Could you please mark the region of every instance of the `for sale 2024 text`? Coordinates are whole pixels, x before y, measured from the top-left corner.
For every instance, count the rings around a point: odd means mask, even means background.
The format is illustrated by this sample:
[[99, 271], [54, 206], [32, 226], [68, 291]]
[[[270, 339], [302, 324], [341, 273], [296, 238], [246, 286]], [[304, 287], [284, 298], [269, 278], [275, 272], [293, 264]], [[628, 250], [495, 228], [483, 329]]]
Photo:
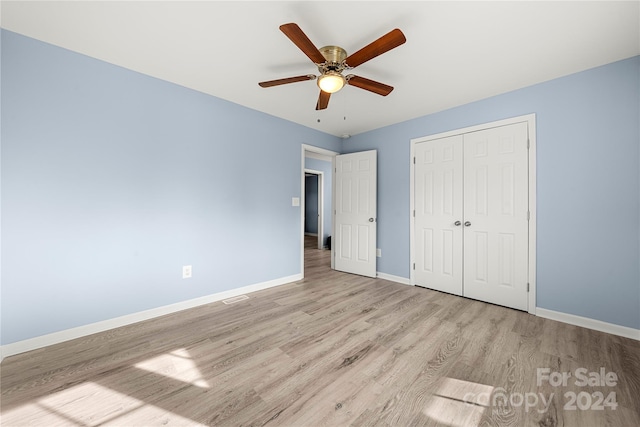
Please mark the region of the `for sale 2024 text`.
[[[607, 372], [605, 368], [601, 367], [598, 371], [590, 371], [586, 368], [579, 368], [573, 371], [553, 371], [549, 368], [537, 368], [537, 386], [539, 387], [546, 383], [553, 387], [566, 387], [570, 381], [577, 387], [616, 387], [619, 378], [615, 372]], [[603, 410], [608, 409], [615, 410], [618, 404], [616, 398], [616, 394], [613, 390], [605, 396], [603, 392], [597, 391], [591, 393], [583, 391], [577, 393], [573, 391], [568, 391], [564, 393], [565, 401], [564, 410]]]

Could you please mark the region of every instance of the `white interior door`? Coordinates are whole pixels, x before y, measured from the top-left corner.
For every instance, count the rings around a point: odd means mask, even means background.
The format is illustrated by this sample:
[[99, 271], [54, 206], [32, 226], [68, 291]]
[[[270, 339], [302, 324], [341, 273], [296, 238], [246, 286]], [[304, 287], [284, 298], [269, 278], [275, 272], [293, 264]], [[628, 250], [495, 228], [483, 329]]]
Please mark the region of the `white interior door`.
[[376, 243], [377, 229], [376, 225], [377, 181], [377, 154], [375, 150], [367, 151], [336, 156], [335, 187], [335, 242], [331, 245], [334, 252], [334, 266], [336, 270], [372, 277], [376, 277]]
[[464, 134], [464, 296], [527, 311], [528, 243], [528, 170], [527, 123], [517, 123], [512, 125]]
[[418, 144], [415, 149], [415, 182], [414, 186], [415, 214], [414, 225], [416, 252], [414, 278], [417, 285], [462, 296], [463, 286], [463, 265], [462, 261], [463, 245], [463, 135], [450, 137]]

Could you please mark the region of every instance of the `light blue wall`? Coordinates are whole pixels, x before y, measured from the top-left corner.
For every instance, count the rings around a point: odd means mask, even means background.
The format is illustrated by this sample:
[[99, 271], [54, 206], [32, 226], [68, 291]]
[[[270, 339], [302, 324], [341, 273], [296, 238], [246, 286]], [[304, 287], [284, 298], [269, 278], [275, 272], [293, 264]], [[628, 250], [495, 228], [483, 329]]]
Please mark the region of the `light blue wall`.
[[640, 56], [629, 59], [413, 120], [354, 136], [344, 143], [343, 152], [378, 149], [378, 244], [384, 257], [378, 259], [378, 271], [407, 278], [410, 274], [409, 219], [410, 139], [520, 115], [537, 113], [537, 306], [634, 328], [640, 327]]
[[[255, 283], [300, 273], [300, 211], [291, 205], [291, 197], [300, 197], [300, 143], [346, 152], [378, 149], [378, 245], [382, 250], [377, 271], [409, 278], [409, 140], [417, 137], [530, 113], [537, 113], [538, 151], [538, 306], [640, 329], [640, 82], [640, 61], [638, 57], [349, 138], [341, 148], [341, 140], [234, 104], [2, 30], [1, 37], [1, 184], [2, 258], [1, 345]], [[193, 264], [194, 278], [181, 280], [181, 265]], [[325, 170], [314, 159], [305, 159], [306, 168]], [[330, 194], [330, 163], [325, 176], [325, 194]], [[331, 221], [331, 203], [325, 203], [325, 221]], [[332, 226], [325, 222], [325, 236]]]
[[327, 238], [331, 235], [332, 225], [332, 162], [308, 157], [305, 160], [305, 168], [313, 170], [323, 172], [323, 243], [326, 248], [327, 245]]
[[[1, 35], [2, 173], [2, 344], [9, 343], [252, 284], [300, 274], [300, 207], [292, 207], [291, 197], [301, 197], [301, 143], [339, 151], [341, 139], [231, 103], [3, 30]], [[193, 265], [193, 279], [181, 279], [182, 265]]]
[[318, 175], [310, 175], [305, 177], [305, 233], [318, 234]]

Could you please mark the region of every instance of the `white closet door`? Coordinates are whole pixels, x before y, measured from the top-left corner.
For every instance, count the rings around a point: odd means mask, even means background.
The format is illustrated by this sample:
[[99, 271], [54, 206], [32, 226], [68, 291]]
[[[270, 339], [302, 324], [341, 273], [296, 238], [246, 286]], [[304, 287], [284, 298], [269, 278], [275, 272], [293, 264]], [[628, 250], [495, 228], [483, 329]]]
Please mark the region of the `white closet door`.
[[336, 191], [335, 204], [335, 259], [334, 266], [336, 270], [372, 277], [376, 277], [376, 243], [377, 229], [376, 225], [377, 207], [377, 154], [375, 150], [367, 151], [336, 156], [335, 187]]
[[528, 233], [528, 170], [527, 123], [519, 123], [471, 133], [464, 134], [464, 296], [527, 311]]
[[433, 141], [417, 144], [415, 151], [415, 224], [416, 265], [414, 274], [415, 284], [421, 286], [462, 296], [462, 248], [463, 228], [461, 224], [463, 217], [463, 135]]

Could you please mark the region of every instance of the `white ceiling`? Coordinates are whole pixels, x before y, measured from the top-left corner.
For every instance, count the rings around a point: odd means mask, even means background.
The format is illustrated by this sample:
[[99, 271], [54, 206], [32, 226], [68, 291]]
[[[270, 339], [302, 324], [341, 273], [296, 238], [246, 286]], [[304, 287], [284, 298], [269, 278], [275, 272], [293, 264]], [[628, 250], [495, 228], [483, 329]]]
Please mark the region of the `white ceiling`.
[[[403, 121], [640, 54], [640, 1], [557, 2], [409, 1], [298, 2], [144, 1], [24, 1], [2, 1], [0, 13], [3, 28], [221, 98], [338, 136], [358, 133]], [[288, 21], [297, 23], [317, 47], [338, 44], [350, 54], [394, 28], [400, 28], [408, 39], [405, 44], [354, 69], [352, 73], [394, 86], [395, 90], [385, 98], [354, 87], [347, 87], [333, 95], [327, 110], [315, 112], [318, 90], [314, 80], [264, 89], [256, 85], [260, 81], [313, 73], [317, 74], [316, 66], [277, 28]]]

